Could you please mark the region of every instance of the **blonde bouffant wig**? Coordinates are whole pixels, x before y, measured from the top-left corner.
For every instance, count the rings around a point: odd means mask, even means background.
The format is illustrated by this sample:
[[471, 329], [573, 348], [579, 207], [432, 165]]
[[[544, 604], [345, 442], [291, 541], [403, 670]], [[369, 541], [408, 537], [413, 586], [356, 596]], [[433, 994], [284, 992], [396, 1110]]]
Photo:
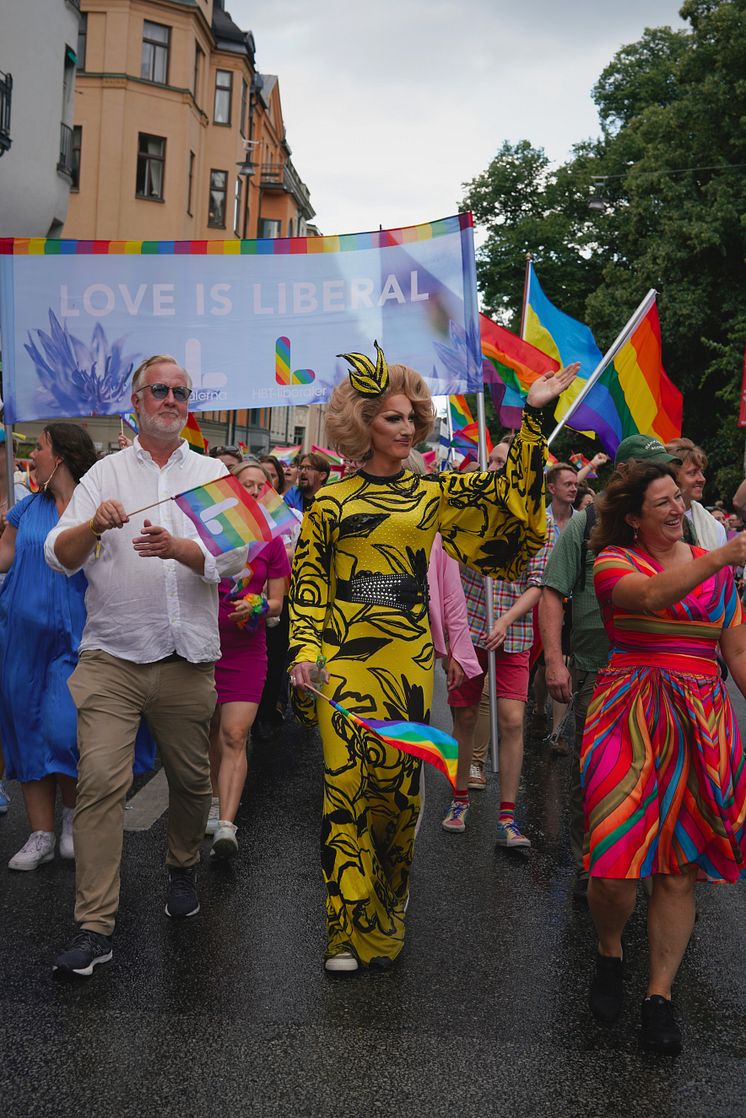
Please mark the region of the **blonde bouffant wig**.
[[410, 400], [415, 418], [414, 445], [426, 438], [432, 430], [435, 419], [431, 393], [420, 374], [405, 365], [393, 364], [388, 366], [389, 382], [385, 394], [373, 397], [361, 395], [347, 379], [336, 387], [331, 396], [325, 417], [326, 434], [329, 442], [336, 451], [348, 458], [365, 460], [371, 451], [370, 424], [379, 412], [385, 409], [387, 400], [390, 396], [403, 394]]

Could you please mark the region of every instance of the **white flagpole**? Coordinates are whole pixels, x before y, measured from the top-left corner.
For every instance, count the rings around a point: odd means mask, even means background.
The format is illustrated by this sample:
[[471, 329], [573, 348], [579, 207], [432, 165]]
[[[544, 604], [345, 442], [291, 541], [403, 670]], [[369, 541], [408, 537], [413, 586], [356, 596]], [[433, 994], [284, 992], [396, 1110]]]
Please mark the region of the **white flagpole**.
[[655, 301], [657, 293], [655, 289], [650, 290], [603, 357], [566, 413], [558, 423], [547, 440], [547, 445], [551, 445], [554, 440], [605, 370], [642, 319], [648, 312]]
[[[490, 755], [493, 773], [498, 771], [498, 756], [497, 752], [498, 738], [496, 691], [496, 665], [494, 651], [488, 651], [488, 677], [490, 708]], [[486, 413], [485, 407], [484, 387], [477, 395], [477, 414], [479, 445], [478, 449], [480, 470], [486, 471], [487, 465]], [[493, 579], [485, 575], [484, 580], [484, 588], [486, 604], [486, 622], [489, 632], [494, 626], [494, 608]]]

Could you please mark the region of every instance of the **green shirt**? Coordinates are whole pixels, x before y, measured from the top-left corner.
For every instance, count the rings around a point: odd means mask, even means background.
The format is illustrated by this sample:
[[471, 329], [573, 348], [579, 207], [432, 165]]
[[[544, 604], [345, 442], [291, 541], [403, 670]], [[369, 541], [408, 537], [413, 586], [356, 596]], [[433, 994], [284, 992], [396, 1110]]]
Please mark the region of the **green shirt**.
[[580, 586], [583, 539], [586, 523], [586, 513], [584, 509], [574, 515], [559, 536], [550, 553], [543, 579], [543, 585], [552, 588], [565, 598], [572, 597], [572, 650], [575, 663], [581, 671], [596, 671], [607, 664], [609, 653], [609, 645], [596, 596], [593, 587], [593, 553], [587, 552], [584, 584]]

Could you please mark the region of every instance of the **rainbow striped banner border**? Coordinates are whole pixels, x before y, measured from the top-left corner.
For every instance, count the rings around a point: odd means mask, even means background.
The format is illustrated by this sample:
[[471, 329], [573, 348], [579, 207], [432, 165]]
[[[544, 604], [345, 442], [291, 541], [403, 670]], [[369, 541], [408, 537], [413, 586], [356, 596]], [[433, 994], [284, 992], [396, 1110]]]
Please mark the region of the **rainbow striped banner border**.
[[472, 213], [468, 212], [431, 222], [402, 228], [360, 233], [326, 236], [246, 240], [143, 241], [129, 240], [75, 240], [36, 238], [0, 238], [0, 255], [247, 255], [251, 256], [274, 255], [309, 255], [394, 247], [429, 240], [473, 227]]

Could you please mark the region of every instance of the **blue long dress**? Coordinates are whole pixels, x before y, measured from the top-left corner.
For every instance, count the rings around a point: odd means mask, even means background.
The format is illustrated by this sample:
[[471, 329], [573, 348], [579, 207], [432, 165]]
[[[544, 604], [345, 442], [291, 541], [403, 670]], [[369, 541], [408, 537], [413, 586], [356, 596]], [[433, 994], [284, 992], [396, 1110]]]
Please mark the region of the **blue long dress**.
[[[17, 530], [14, 561], [0, 590], [0, 733], [6, 768], [6, 778], [29, 782], [57, 773], [77, 778], [77, 714], [66, 682], [77, 664], [78, 649], [86, 617], [84, 599], [88, 583], [82, 571], [69, 578], [51, 570], [44, 560], [44, 540], [59, 519], [54, 498], [41, 492], [26, 497], [9, 511], [6, 522]], [[143, 772], [153, 767], [155, 745], [142, 728], [138, 736], [134, 772]]]

